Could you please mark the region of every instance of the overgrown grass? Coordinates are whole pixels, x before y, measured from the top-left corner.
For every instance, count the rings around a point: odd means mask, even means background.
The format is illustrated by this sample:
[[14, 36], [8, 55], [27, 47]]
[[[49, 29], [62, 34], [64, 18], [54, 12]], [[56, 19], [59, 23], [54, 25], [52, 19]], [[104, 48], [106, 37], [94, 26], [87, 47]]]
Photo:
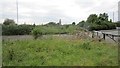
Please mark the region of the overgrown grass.
[[43, 35], [50, 34], [69, 34], [67, 33], [72, 34], [76, 32], [76, 30], [82, 31], [80, 30], [82, 30], [79, 26], [73, 25], [63, 25], [59, 26], [61, 25], [57, 26], [58, 25], [54, 26], [49, 26], [51, 25], [47, 26], [36, 26], [33, 31], [33, 32], [37, 30], [37, 31]]
[[78, 39], [74, 40], [68, 39], [56, 38], [51, 37], [46, 39], [43, 38], [35, 40], [26, 40], [8, 41], [4, 41], [3, 44], [3, 66], [42, 66], [54, 66], [52, 65], [59, 66], [114, 66], [118, 65], [118, 56], [117, 45], [102, 43], [104, 42], [91, 42], [91, 40], [85, 40], [87, 39], [79, 40]]

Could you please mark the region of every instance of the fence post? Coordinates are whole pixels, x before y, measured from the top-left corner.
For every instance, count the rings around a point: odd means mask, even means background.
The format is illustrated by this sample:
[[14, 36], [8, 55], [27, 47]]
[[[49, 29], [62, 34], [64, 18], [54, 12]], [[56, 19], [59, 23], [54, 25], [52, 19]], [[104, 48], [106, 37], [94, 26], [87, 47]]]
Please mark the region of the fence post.
[[92, 38], [94, 38], [94, 31], [92, 31]]
[[103, 38], [105, 41], [105, 34], [103, 32]]
[[98, 36], [98, 31], [97, 33], [97, 38]]

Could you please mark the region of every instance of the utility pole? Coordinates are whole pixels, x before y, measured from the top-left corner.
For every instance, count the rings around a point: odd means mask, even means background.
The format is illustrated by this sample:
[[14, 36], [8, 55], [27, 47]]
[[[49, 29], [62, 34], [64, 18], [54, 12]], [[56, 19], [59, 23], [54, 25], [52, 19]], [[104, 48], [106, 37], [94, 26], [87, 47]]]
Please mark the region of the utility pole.
[[18, 0], [16, 0], [16, 4], [17, 14], [17, 24], [18, 22]]
[[114, 11], [113, 13], [113, 23], [114, 21]]
[[120, 0], [118, 3], [118, 21], [120, 21]]

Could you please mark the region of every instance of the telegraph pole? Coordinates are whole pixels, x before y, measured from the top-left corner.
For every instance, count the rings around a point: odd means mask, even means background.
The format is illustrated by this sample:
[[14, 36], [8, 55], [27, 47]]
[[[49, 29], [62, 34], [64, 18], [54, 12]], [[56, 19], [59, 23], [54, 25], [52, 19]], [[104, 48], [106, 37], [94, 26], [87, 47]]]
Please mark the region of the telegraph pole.
[[120, 21], [120, 0], [118, 3], [118, 21]]
[[18, 0], [16, 0], [16, 4], [17, 14], [17, 24], [18, 22]]
[[114, 11], [113, 13], [113, 23], [114, 21]]

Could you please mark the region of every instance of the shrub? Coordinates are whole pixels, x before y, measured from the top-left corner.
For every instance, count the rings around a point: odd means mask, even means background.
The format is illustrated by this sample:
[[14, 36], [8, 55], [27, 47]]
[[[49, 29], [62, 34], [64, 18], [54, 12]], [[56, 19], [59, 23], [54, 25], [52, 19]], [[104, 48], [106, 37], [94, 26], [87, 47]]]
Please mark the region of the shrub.
[[34, 28], [36, 29], [33, 29], [32, 34], [34, 38], [35, 39], [36, 39], [40, 36], [42, 36], [42, 34], [43, 34], [41, 30], [43, 29]]
[[33, 28], [33, 26], [27, 25], [9, 25], [5, 26], [7, 25], [2, 25], [2, 35], [29, 35], [31, 32]]
[[91, 31], [94, 30], [102, 30], [115, 29], [116, 28], [115, 24], [111, 23], [105, 23], [100, 25], [96, 24], [91, 24], [89, 28], [87, 29]]
[[108, 29], [115, 29], [116, 27], [114, 23], [108, 23], [107, 26], [108, 24]]
[[108, 26], [106, 25], [98, 25], [100, 26], [97, 26], [101, 28], [97, 30], [104, 30], [108, 29]]
[[89, 31], [96, 30], [100, 29], [99, 28], [98, 25], [92, 24], [94, 25], [90, 25], [88, 28]]
[[5, 19], [3, 23], [5, 25], [15, 25], [15, 21], [11, 19]]
[[120, 22], [116, 22], [115, 25], [116, 27], [120, 27]]

